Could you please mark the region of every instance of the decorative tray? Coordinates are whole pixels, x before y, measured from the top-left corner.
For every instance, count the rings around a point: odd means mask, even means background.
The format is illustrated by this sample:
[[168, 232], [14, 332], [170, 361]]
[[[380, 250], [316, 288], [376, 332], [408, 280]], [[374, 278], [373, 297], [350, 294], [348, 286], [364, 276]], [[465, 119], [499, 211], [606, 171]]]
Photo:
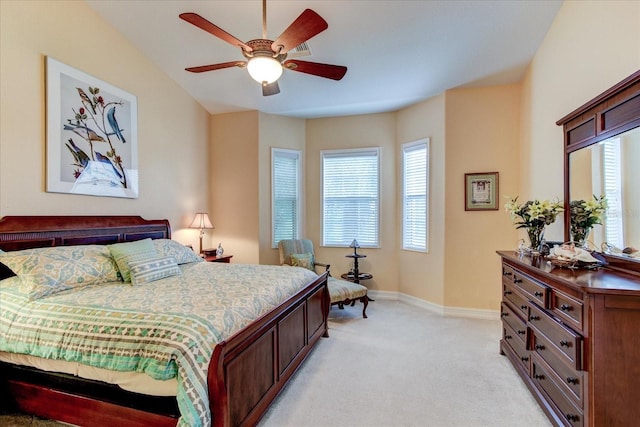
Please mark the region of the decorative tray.
[[554, 246], [550, 253], [546, 258], [551, 265], [562, 268], [577, 269], [596, 269], [605, 264], [604, 260], [593, 255], [596, 254], [588, 250], [576, 247], [572, 242], [569, 242], [564, 244]]
[[574, 259], [554, 255], [550, 255], [546, 257], [546, 258], [549, 263], [554, 266], [562, 268], [575, 269], [592, 269], [594, 270], [604, 265], [600, 262], [586, 262]]

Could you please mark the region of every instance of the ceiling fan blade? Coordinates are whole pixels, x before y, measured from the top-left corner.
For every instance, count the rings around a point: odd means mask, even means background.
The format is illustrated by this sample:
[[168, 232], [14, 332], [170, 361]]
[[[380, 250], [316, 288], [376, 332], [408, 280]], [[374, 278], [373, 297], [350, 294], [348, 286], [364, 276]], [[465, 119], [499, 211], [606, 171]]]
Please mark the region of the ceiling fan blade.
[[288, 69], [321, 77], [336, 80], [341, 80], [347, 72], [347, 67], [335, 65], [312, 62], [297, 60], [287, 60], [283, 65]]
[[262, 88], [263, 96], [267, 96], [274, 95], [280, 93], [279, 85], [278, 85], [277, 81], [275, 81], [270, 84], [266, 83], [266, 82], [262, 84]]
[[272, 44], [272, 50], [278, 53], [286, 53], [300, 44], [308, 40], [328, 28], [327, 22], [319, 15], [314, 11], [310, 9], [306, 9]]
[[246, 67], [246, 62], [240, 61], [232, 61], [228, 62], [215, 64], [201, 66], [191, 67], [184, 69], [187, 71], [195, 73], [200, 73], [210, 71], [227, 68], [236, 66], [242, 68]]
[[234, 46], [242, 48], [244, 51], [251, 52], [253, 49], [243, 42], [220, 28], [199, 15], [195, 13], [183, 13], [178, 16], [184, 20], [213, 35]]

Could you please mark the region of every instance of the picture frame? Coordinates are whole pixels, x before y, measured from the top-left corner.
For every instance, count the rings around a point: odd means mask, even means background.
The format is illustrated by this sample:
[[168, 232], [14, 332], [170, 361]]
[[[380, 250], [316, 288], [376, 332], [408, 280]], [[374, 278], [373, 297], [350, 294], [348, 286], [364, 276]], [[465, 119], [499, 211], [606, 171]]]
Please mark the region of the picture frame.
[[480, 173], [465, 173], [465, 211], [475, 211], [498, 210], [499, 190], [499, 172], [482, 172]]
[[51, 192], [113, 197], [137, 198], [139, 194], [137, 115], [137, 98], [132, 94], [50, 57], [46, 57], [46, 191]]

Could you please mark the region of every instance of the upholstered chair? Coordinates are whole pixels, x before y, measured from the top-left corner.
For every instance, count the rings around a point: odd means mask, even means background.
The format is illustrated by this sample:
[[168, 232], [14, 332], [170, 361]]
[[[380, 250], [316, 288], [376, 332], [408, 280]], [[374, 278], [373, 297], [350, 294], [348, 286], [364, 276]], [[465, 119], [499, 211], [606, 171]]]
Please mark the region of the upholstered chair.
[[354, 306], [356, 301], [360, 300], [363, 304], [363, 317], [367, 319], [366, 310], [369, 299], [367, 295], [367, 287], [353, 282], [332, 277], [330, 273], [330, 265], [320, 262], [316, 260], [312, 241], [308, 239], [289, 239], [287, 240], [281, 240], [278, 245], [280, 260], [281, 265], [287, 265], [307, 268], [315, 272], [317, 267], [324, 267], [325, 271], [329, 271], [328, 283], [331, 305], [338, 305], [339, 309], [343, 309], [345, 305], [349, 305]]

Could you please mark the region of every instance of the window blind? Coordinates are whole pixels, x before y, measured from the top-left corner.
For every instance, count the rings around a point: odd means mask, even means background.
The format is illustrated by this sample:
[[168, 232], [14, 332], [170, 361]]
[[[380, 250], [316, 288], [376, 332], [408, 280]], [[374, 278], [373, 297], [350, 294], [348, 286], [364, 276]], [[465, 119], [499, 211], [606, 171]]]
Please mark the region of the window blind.
[[621, 200], [622, 195], [620, 146], [620, 142], [618, 138], [606, 140], [602, 143], [603, 149], [603, 179], [604, 190], [604, 194], [607, 200], [608, 207], [605, 219], [605, 241], [617, 247], [622, 247], [624, 241], [623, 238], [624, 233], [622, 216], [623, 212]]
[[356, 238], [361, 247], [379, 247], [379, 148], [369, 148], [367, 149], [322, 151], [321, 155], [322, 163], [322, 204], [323, 246], [348, 246]]
[[299, 238], [300, 217], [300, 181], [301, 177], [300, 168], [300, 151], [279, 149], [273, 148], [272, 153], [272, 245], [275, 248], [280, 240], [289, 239], [295, 239]]
[[419, 141], [414, 143], [404, 144], [402, 148], [403, 206], [403, 223], [402, 248], [408, 250], [427, 251], [427, 238], [428, 186], [428, 141]]

